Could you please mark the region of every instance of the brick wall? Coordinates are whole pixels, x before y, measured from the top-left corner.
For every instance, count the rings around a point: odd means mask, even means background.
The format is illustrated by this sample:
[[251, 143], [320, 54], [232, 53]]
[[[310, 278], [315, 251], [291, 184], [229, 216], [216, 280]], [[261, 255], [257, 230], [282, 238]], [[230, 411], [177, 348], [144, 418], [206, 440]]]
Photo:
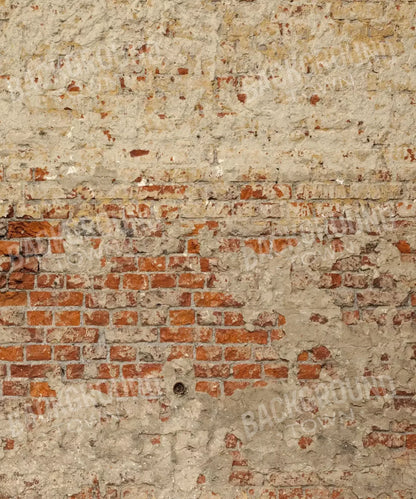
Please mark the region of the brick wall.
[[184, 2], [106, 0], [77, 2], [2, 0], [0, 4], [3, 43], [0, 78], [2, 148], [0, 162], [0, 498], [280, 498], [415, 498], [416, 444], [415, 393], [416, 329], [415, 134], [415, 7], [412, 1], [263, 2], [259, 0]]

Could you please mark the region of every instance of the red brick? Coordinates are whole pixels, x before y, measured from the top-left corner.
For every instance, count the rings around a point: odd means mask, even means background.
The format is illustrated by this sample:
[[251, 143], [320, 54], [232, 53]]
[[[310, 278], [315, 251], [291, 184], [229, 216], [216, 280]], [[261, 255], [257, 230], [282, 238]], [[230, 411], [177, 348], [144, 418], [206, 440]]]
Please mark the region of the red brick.
[[80, 379], [83, 377], [84, 373], [85, 366], [82, 364], [68, 364], [66, 367], [66, 375], [67, 379]]
[[318, 379], [320, 374], [321, 368], [322, 367], [318, 364], [301, 364], [298, 368], [298, 379]]
[[232, 396], [235, 391], [239, 390], [244, 389], [250, 386], [250, 382], [234, 381], [225, 381], [224, 384], [224, 394], [227, 396]]
[[194, 367], [195, 376], [205, 378], [228, 378], [230, 374], [230, 366], [227, 364], [195, 364]]
[[120, 275], [116, 274], [107, 274], [109, 275], [101, 276], [94, 276], [93, 281], [93, 285], [94, 289], [119, 289], [120, 285]]
[[7, 306], [5, 307], [14, 306], [25, 306], [27, 303], [27, 296], [25, 292], [15, 291], [17, 292], [8, 291], [10, 292], [4, 292], [0, 293], [0, 306]]
[[401, 240], [396, 243], [395, 244], [395, 245], [400, 252], [400, 253], [404, 253], [406, 254], [411, 253], [411, 248], [410, 244], [406, 241], [405, 240]]
[[398, 435], [386, 433], [376, 432], [372, 432], [363, 439], [363, 447], [373, 447], [377, 445], [381, 445], [390, 448], [399, 448], [405, 446], [406, 442], [406, 437], [403, 435]]
[[266, 364], [264, 366], [264, 370], [265, 374], [267, 377], [276, 378], [288, 378], [288, 367], [284, 365]]
[[47, 330], [47, 339], [48, 343], [94, 343], [98, 341], [99, 333], [98, 329], [94, 328], [74, 327], [66, 327], [64, 328], [52, 328]]
[[175, 359], [186, 358], [192, 358], [193, 356], [193, 347], [190, 345], [176, 345], [171, 347], [169, 355], [167, 359], [169, 361], [171, 361]]
[[112, 265], [111, 266], [111, 272], [132, 272], [137, 270], [136, 260], [135, 257], [113, 257], [111, 260]]
[[62, 361], [66, 361], [79, 360], [80, 356], [80, 347], [76, 346], [66, 345], [58, 345], [54, 347], [54, 356], [55, 360]]
[[410, 434], [406, 435], [406, 447], [409, 449], [416, 449], [416, 434]]
[[65, 253], [64, 245], [64, 241], [61, 239], [55, 239], [57, 240], [52, 240], [50, 241], [51, 253], [54, 254], [61, 254]]
[[11, 377], [29, 378], [46, 377], [48, 373], [58, 373], [59, 371], [58, 366], [46, 364], [26, 365], [19, 364], [17, 365], [11, 365]]
[[160, 327], [160, 342], [176, 342], [180, 343], [187, 342], [192, 342], [194, 337], [194, 328], [180, 327]]
[[342, 282], [342, 277], [340, 274], [336, 274], [326, 273], [321, 278], [319, 282], [319, 287], [322, 288], [332, 289], [335, 288], [340, 287]]
[[270, 252], [270, 241], [266, 240], [250, 239], [252, 240], [249, 240], [245, 241], [245, 246], [251, 248], [255, 253], [260, 254], [266, 254]]
[[228, 343], [248, 343], [263, 344], [267, 344], [268, 336], [267, 331], [248, 331], [244, 329], [217, 329], [216, 336], [216, 342], [221, 344]]
[[199, 381], [196, 383], [195, 390], [198, 392], [206, 393], [212, 397], [217, 398], [221, 395], [220, 386], [219, 382], [215, 381]]
[[135, 347], [123, 345], [124, 346], [112, 346], [110, 349], [110, 359], [113, 361], [134, 361], [136, 358], [136, 351]]
[[245, 324], [245, 322], [243, 316], [240, 312], [226, 312], [228, 311], [224, 312], [224, 325], [229, 326], [241, 326]]
[[51, 224], [51, 223], [44, 221], [41, 222], [37, 221], [10, 221], [8, 229], [8, 237], [12, 239], [14, 238], [31, 237], [56, 237], [60, 236], [60, 224], [58, 223]]
[[44, 325], [51, 325], [53, 319], [52, 312], [48, 311], [28, 311], [27, 314], [27, 320], [29, 325], [37, 326]]
[[195, 305], [198, 307], [239, 307], [243, 304], [235, 300], [231, 295], [217, 292], [195, 292], [194, 297]]
[[32, 306], [51, 307], [51, 306], [66, 307], [72, 307], [81, 306], [83, 302], [83, 292], [67, 291], [32, 291], [30, 294], [30, 302]]
[[169, 259], [168, 268], [173, 270], [182, 271], [191, 271], [199, 269], [199, 258], [195, 256], [170, 256]]
[[125, 214], [126, 218], [149, 218], [151, 215], [151, 209], [149, 205], [142, 203], [138, 203], [136, 204], [132, 204], [125, 208]]
[[19, 361], [23, 360], [23, 347], [17, 346], [10, 346], [6, 347], [0, 347], [0, 360], [3, 361]]
[[198, 240], [196, 239], [189, 239], [187, 242], [187, 252], [190, 254], [199, 254], [200, 252], [200, 245]]
[[359, 311], [358, 310], [350, 311], [344, 310], [342, 313], [342, 318], [343, 322], [347, 325], [354, 325], [358, 323], [360, 319]]
[[51, 347], [48, 345], [28, 345], [26, 348], [26, 358], [28, 361], [33, 360], [50, 360], [51, 358]]
[[[117, 397], [137, 397], [139, 393], [139, 385], [137, 381], [128, 380], [128, 381], [124, 380], [122, 381], [118, 381], [114, 383], [112, 393]], [[118, 496], [114, 496], [115, 498]]]
[[251, 355], [251, 347], [249, 346], [246, 346], [242, 347], [227, 347], [224, 352], [224, 356], [225, 360], [234, 361], [242, 360], [246, 360], [250, 359]]
[[63, 275], [53, 274], [39, 274], [37, 277], [37, 284], [39, 288], [62, 288], [64, 284], [64, 277]]
[[30, 396], [33, 397], [56, 397], [56, 391], [55, 391], [51, 388], [47, 382], [32, 382], [30, 385]]
[[12, 271], [17, 272], [38, 272], [39, 268], [39, 262], [37, 257], [28, 257], [24, 258], [22, 257], [18, 257], [20, 258], [13, 259], [12, 262]]
[[280, 252], [289, 247], [296, 247], [298, 243], [296, 239], [292, 238], [283, 238], [281, 239], [275, 239], [273, 242], [273, 248], [275, 252]]
[[196, 360], [216, 361], [221, 360], [222, 356], [222, 351], [221, 347], [213, 346], [200, 346], [196, 348]]
[[67, 283], [66, 286], [69, 289], [79, 289], [86, 288], [90, 287], [91, 283], [89, 277], [81, 275], [77, 274], [79, 275], [67, 275], [66, 278]]
[[113, 313], [113, 324], [117, 326], [130, 325], [136, 325], [138, 321], [138, 312], [134, 311], [118, 311]]
[[181, 274], [179, 277], [179, 287], [186, 288], [194, 289], [203, 288], [204, 286], [205, 281], [205, 277], [203, 274], [199, 274], [185, 273], [186, 274]]
[[19, 242], [1, 241], [0, 242], [0, 255], [5, 255], [10, 256], [14, 255], [15, 256], [19, 254], [19, 250], [20, 246]]
[[6, 396], [27, 396], [29, 391], [29, 386], [28, 382], [24, 381], [3, 381], [3, 395]]
[[87, 325], [91, 325], [104, 326], [109, 325], [109, 312], [105, 310], [96, 310], [92, 311], [84, 312], [83, 315], [84, 324]]
[[98, 366], [98, 372], [97, 377], [101, 379], [106, 379], [115, 378], [119, 377], [120, 371], [120, 369], [118, 365], [112, 364], [102, 364]]
[[241, 379], [248, 379], [246, 378], [255, 379], [261, 377], [261, 366], [256, 364], [237, 364], [233, 366], [233, 374], [234, 378]]
[[78, 311], [64, 311], [62, 312], [57, 312], [55, 315], [55, 324], [58, 326], [76, 326], [80, 325], [80, 312]]
[[329, 349], [324, 346], [320, 345], [312, 348], [312, 352], [316, 360], [324, 360], [328, 359], [331, 355]]
[[149, 154], [149, 150], [135, 149], [133, 150], [131, 150], [130, 153], [129, 153], [132, 158], [136, 157], [145, 156]]
[[154, 378], [159, 376], [162, 370], [162, 365], [154, 363], [145, 363], [141, 364], [127, 364], [122, 367], [123, 377], [126, 378]]
[[141, 274], [125, 274], [123, 278], [123, 286], [125, 289], [144, 290], [149, 289], [149, 280], [147, 275]]
[[151, 287], [154, 288], [172, 288], [176, 286], [176, 275], [174, 274], [155, 274], [151, 276]]
[[19, 272], [15, 272], [9, 275], [9, 289], [33, 289], [35, 282], [35, 276], [34, 274]]
[[166, 258], [161, 256], [162, 257], [139, 257], [139, 270], [145, 272], [162, 272], [166, 270]]
[[189, 325], [194, 324], [195, 320], [195, 312], [192, 310], [170, 310], [169, 313], [170, 319], [170, 323], [173, 325]]

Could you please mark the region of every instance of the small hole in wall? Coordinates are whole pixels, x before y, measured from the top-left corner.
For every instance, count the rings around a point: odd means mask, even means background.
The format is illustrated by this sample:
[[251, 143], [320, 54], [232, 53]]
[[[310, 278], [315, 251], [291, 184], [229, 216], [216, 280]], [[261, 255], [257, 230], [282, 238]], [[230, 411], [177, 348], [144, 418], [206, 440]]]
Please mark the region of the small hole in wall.
[[173, 386], [173, 390], [174, 394], [181, 396], [186, 395], [184, 394], [188, 391], [187, 390], [184, 384], [180, 382], [178, 382]]

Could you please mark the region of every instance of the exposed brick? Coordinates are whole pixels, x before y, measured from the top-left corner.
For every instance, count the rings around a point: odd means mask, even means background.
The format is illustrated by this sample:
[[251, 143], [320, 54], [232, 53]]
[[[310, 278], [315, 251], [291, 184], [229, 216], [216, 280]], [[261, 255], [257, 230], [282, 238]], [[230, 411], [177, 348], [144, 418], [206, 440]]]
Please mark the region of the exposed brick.
[[318, 364], [301, 364], [298, 368], [298, 379], [318, 379], [320, 374], [321, 368], [322, 367]]
[[237, 364], [233, 366], [233, 374], [234, 378], [261, 378], [261, 365], [255, 364]]
[[195, 312], [192, 310], [170, 310], [169, 314], [170, 318], [170, 323], [173, 325], [189, 325], [194, 324], [195, 320]]
[[212, 397], [217, 398], [219, 397], [221, 393], [220, 390], [220, 386], [219, 382], [215, 381], [198, 381], [195, 386], [196, 393], [197, 392], [199, 392], [206, 393]]

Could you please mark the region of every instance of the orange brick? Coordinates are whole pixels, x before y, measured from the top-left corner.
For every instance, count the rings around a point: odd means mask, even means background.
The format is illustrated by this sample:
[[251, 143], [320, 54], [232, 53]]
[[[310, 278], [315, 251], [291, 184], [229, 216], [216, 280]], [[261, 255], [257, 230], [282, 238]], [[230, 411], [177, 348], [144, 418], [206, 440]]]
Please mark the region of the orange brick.
[[13, 255], [15, 256], [19, 254], [19, 250], [20, 246], [19, 242], [0, 241], [0, 255], [5, 255], [9, 256]]
[[288, 367], [284, 365], [266, 364], [264, 367], [264, 371], [266, 376], [268, 377], [275, 378], [288, 378]]
[[119, 377], [119, 372], [120, 370], [118, 365], [112, 364], [100, 364], [98, 368], [98, 373], [97, 377], [102, 379], [106, 379], [115, 378]]
[[21, 347], [9, 346], [11, 347], [0, 347], [0, 360], [3, 361], [19, 361], [23, 360], [23, 348]]
[[134, 361], [136, 358], [136, 351], [135, 347], [131, 346], [124, 345], [122, 346], [112, 346], [110, 350], [110, 359], [113, 361]]
[[166, 257], [139, 257], [139, 270], [146, 272], [162, 272], [166, 270]]
[[56, 397], [56, 392], [51, 388], [47, 382], [32, 382], [30, 385], [30, 396], [35, 397]]
[[12, 239], [14, 238], [31, 237], [58, 237], [61, 231], [59, 222], [52, 224], [48, 222], [44, 221], [41, 222], [37, 221], [10, 221], [8, 228], [8, 237]]
[[113, 324], [118, 326], [127, 325], [136, 325], [138, 321], [138, 313], [135, 311], [118, 311], [113, 313]]
[[26, 348], [26, 359], [29, 360], [50, 360], [51, 358], [51, 347], [48, 345], [28, 345]]
[[194, 297], [196, 307], [238, 307], [243, 305], [238, 302], [230, 295], [224, 293], [214, 292], [195, 292]]
[[194, 337], [194, 329], [192, 328], [180, 327], [176, 328], [162, 327], [160, 329], [160, 342], [178, 342], [180, 343], [185, 342], [192, 342]]
[[253, 240], [249, 240], [245, 241], [245, 246], [251, 248], [255, 253], [260, 254], [266, 254], [270, 252], [270, 241], [266, 240], [265, 240], [251, 239]]
[[186, 288], [196, 289], [205, 287], [204, 286], [205, 280], [205, 276], [202, 274], [197, 274], [188, 273], [184, 274], [179, 275], [179, 287]]
[[195, 314], [193, 310], [170, 310], [169, 313], [171, 325], [189, 325], [194, 324], [195, 320]]
[[29, 386], [27, 381], [3, 381], [3, 395], [6, 396], [28, 396]]
[[220, 390], [220, 386], [219, 382], [215, 381], [199, 381], [196, 383], [195, 390], [198, 392], [206, 393], [212, 397], [217, 398], [219, 397], [221, 392]]
[[15, 272], [10, 274], [9, 279], [9, 289], [33, 289], [35, 282], [35, 275], [30, 273]]
[[64, 311], [62, 312], [57, 312], [55, 315], [55, 322], [57, 326], [76, 326], [80, 325], [80, 312], [78, 311]]
[[224, 394], [227, 396], [232, 396], [235, 391], [244, 389], [250, 386], [250, 382], [234, 381], [225, 381], [224, 384]]
[[213, 346], [200, 346], [196, 348], [196, 359], [199, 360], [213, 361], [217, 361], [222, 359], [222, 351], [221, 347]]
[[79, 360], [80, 356], [80, 347], [76, 346], [66, 345], [58, 345], [54, 347], [54, 359], [60, 361], [64, 361]]
[[57, 239], [55, 240], [51, 240], [50, 242], [51, 252], [54, 254], [60, 254], [65, 253], [64, 244], [63, 240], [61, 239]]
[[126, 378], [154, 378], [159, 376], [162, 370], [162, 364], [150, 363], [148, 364], [127, 364], [122, 367], [123, 377]]
[[15, 291], [17, 292], [8, 291], [10, 292], [4, 292], [0, 293], [0, 306], [7, 306], [5, 307], [14, 306], [25, 306], [27, 303], [27, 296], [25, 292], [21, 292]]
[[125, 289], [144, 290], [148, 289], [149, 285], [148, 277], [147, 275], [139, 274], [126, 274], [123, 278], [123, 286]]
[[251, 355], [251, 347], [249, 346], [246, 346], [242, 347], [228, 347], [225, 349], [224, 356], [225, 360], [234, 361], [242, 360], [246, 360], [250, 359]]
[[51, 325], [52, 323], [52, 312], [48, 311], [28, 311], [27, 314], [27, 320], [29, 325], [35, 325], [33, 326], [44, 325]]
[[246, 378], [250, 378], [255, 379], [261, 377], [261, 366], [256, 364], [237, 364], [233, 366], [233, 374], [234, 378], [239, 378], [237, 379]]
[[216, 343], [246, 343], [267, 344], [268, 339], [268, 335], [267, 331], [248, 331], [244, 329], [217, 329], [216, 336]]
[[66, 375], [67, 379], [79, 379], [83, 377], [85, 366], [82, 364], [68, 364], [66, 367]]
[[92, 311], [84, 312], [83, 316], [84, 318], [84, 324], [87, 325], [91, 325], [104, 326], [108, 325], [110, 320], [109, 317], [109, 312], [105, 310], [95, 310], [97, 311]]
[[155, 274], [151, 276], [151, 284], [152, 288], [172, 288], [176, 286], [176, 275], [174, 274]]
[[298, 375], [298, 379], [318, 379], [320, 374], [321, 369], [321, 365], [317, 364], [301, 364], [300, 366], [299, 364]]

